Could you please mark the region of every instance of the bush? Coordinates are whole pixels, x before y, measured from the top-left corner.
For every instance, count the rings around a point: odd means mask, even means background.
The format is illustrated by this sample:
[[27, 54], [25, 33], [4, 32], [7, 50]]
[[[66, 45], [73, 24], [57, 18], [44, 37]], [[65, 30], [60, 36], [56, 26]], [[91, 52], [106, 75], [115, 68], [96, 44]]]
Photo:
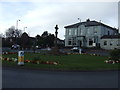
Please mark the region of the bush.
[[116, 50], [112, 50], [110, 53], [111, 59], [115, 60], [113, 61], [120, 60], [120, 49], [114, 49]]

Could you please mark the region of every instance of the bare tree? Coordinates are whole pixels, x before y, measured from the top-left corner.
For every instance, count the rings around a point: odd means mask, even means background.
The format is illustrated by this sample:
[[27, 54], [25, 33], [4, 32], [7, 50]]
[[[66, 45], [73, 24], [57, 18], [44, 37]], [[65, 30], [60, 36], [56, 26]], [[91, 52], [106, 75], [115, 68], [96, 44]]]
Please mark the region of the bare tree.
[[9, 38], [15, 37], [15, 28], [16, 27], [12, 26], [8, 29], [7, 29], [5, 33], [6, 33], [6, 37], [8, 38], [11, 37]]
[[6, 30], [6, 37], [9, 38], [13, 38], [13, 37], [17, 38], [21, 36], [22, 34], [22, 30], [15, 29], [15, 26], [11, 26], [10, 28]]
[[20, 41], [18, 41], [22, 34], [22, 31], [17, 29], [15, 29], [15, 26], [11, 26], [11, 27], [7, 29], [5, 33], [6, 37], [6, 39], [7, 39], [11, 42], [9, 43], [16, 44]]
[[0, 38], [4, 38], [5, 37], [3, 33], [0, 33]]

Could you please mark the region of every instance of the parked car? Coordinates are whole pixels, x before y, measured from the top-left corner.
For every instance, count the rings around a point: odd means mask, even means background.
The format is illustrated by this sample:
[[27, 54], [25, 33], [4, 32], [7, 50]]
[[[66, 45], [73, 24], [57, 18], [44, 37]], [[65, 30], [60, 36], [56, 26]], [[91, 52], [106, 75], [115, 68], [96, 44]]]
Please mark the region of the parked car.
[[79, 53], [79, 49], [81, 49], [81, 53], [85, 53], [85, 52], [82, 48], [74, 47], [70, 50], [73, 52], [75, 52]]
[[48, 47], [46, 48], [42, 48], [41, 50], [51, 51], [52, 49]]
[[20, 45], [15, 44], [13, 45], [12, 45], [11, 49], [19, 49], [20, 47]]

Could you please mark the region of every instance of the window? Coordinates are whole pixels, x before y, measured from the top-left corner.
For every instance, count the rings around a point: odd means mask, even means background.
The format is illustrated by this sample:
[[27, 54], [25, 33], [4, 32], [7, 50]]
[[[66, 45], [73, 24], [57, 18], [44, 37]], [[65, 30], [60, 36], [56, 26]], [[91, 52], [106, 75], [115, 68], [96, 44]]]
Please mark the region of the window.
[[94, 34], [97, 34], [97, 31], [95, 29]]
[[68, 34], [69, 35], [73, 34], [70, 32], [72, 32], [71, 29], [69, 29]]
[[91, 31], [89, 27], [87, 30], [88, 35], [89, 33], [90, 35], [90, 31]]
[[78, 35], [81, 35], [81, 25], [78, 29]]
[[118, 46], [120, 46], [120, 42], [118, 40], [117, 45]]
[[110, 31], [108, 31], [108, 35], [110, 35]]
[[68, 45], [72, 45], [72, 42], [70, 38], [68, 41]]
[[107, 41], [104, 41], [104, 45], [107, 45]]
[[94, 43], [98, 43], [98, 36], [94, 36]]
[[111, 40], [110, 42], [110, 46], [114, 45], [113, 44]]
[[110, 43], [110, 46], [112, 46], [112, 43]]
[[84, 35], [84, 30], [85, 29], [81, 30], [81, 35]]
[[90, 46], [93, 45], [93, 40], [91, 39], [89, 39], [89, 44]]
[[95, 30], [94, 28], [94, 34], [98, 33], [97, 32], [96, 28]]
[[94, 34], [93, 27], [89, 27], [87, 30], [87, 33], [90, 35]]
[[84, 25], [81, 25], [79, 28], [79, 34], [82, 35], [83, 35], [83, 30], [85, 29]]
[[67, 35], [68, 30], [66, 30], [65, 35]]
[[76, 38], [73, 38], [73, 45], [76, 45]]
[[97, 32], [97, 27], [95, 25], [93, 28], [94, 34], [98, 33]]
[[77, 35], [77, 29], [75, 29], [74, 32], [75, 35]]

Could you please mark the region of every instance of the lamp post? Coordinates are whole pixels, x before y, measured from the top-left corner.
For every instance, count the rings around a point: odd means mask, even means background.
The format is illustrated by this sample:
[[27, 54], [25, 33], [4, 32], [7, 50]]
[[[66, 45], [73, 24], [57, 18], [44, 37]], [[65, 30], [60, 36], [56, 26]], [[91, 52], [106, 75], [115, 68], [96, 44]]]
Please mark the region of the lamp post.
[[81, 23], [81, 19], [79, 18], [78, 19]]
[[28, 27], [25, 27], [23, 29], [25, 33], [25, 29]]
[[19, 18], [16, 22], [16, 26], [15, 33], [15, 41], [17, 44], [17, 38], [16, 34], [18, 29], [18, 22], [20, 21]]
[[18, 22], [22, 20], [17, 19], [19, 20], [16, 21], [16, 31], [18, 28]]

